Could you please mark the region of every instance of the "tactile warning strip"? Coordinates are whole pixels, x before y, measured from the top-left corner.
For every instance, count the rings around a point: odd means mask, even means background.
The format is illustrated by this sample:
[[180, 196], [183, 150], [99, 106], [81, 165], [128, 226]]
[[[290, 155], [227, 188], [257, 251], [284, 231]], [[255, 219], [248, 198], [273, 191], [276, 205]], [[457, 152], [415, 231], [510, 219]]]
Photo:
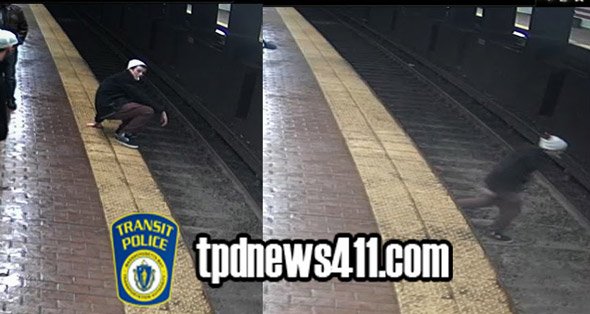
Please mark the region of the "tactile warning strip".
[[[30, 7], [36, 19], [54, 60], [78, 125], [99, 191], [107, 223], [111, 224], [114, 220], [126, 214], [137, 212], [152, 212], [171, 217], [170, 210], [149, 171], [142, 157], [138, 151], [125, 148], [117, 144], [102, 131], [84, 126], [87, 122], [94, 121], [94, 97], [98, 84], [88, 66], [63, 31], [43, 5], [31, 3]], [[171, 300], [157, 308], [139, 308], [128, 305], [124, 306], [127, 313], [211, 313], [211, 308], [203, 292], [202, 285], [196, 278], [193, 262], [184, 241], [179, 237], [177, 245], [177, 257], [175, 265]], [[105, 132], [112, 133], [116, 126], [116, 122], [105, 123]]]
[[294, 8], [277, 8], [280, 14], [311, 68], [338, 123], [362, 179], [383, 239], [446, 239], [453, 244], [453, 280], [448, 283], [400, 282], [394, 284], [402, 313], [511, 313], [509, 298], [497, 282], [497, 275], [461, 213], [449, 196], [448, 192], [435, 176], [412, 141], [369, 88], [350, 66], [322, 36]]

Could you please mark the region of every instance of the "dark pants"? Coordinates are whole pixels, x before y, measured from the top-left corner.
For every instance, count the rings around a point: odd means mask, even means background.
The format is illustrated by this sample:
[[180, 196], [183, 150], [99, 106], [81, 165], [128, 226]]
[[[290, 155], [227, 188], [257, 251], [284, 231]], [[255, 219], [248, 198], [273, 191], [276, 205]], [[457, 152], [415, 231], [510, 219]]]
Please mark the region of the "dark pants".
[[5, 82], [0, 73], [0, 141], [4, 141], [8, 134], [8, 127], [10, 119], [10, 114], [6, 105], [6, 95], [4, 91], [5, 87]]
[[5, 57], [4, 61], [6, 64], [4, 75], [5, 75], [5, 83], [7, 100], [15, 102], [14, 94], [16, 87], [16, 67], [18, 51], [16, 47], [12, 52]]
[[122, 132], [127, 133], [131, 133], [136, 134], [141, 132], [145, 126], [154, 115], [154, 111], [151, 107], [132, 102], [126, 104], [122, 106], [120, 110], [113, 115], [108, 118], [110, 120], [122, 120], [122, 122], [118, 128], [116, 133]]
[[499, 209], [499, 214], [495, 220], [491, 227], [495, 231], [500, 232], [507, 228], [512, 221], [521, 213], [521, 207], [522, 203], [520, 194], [516, 192], [499, 192], [483, 189], [482, 194], [476, 197], [457, 200], [457, 202], [461, 207], [470, 208], [475, 208], [496, 205]]
[[[6, 105], [0, 102], [0, 141], [4, 141], [6, 139], [8, 135], [9, 115], [8, 109]], [[2, 86], [1, 83], [0, 86]]]

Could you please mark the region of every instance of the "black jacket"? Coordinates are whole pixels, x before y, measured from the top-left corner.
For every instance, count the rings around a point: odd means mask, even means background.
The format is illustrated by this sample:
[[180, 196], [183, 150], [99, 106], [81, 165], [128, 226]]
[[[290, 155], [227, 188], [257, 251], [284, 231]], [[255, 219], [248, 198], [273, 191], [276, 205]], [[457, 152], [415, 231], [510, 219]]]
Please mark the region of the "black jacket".
[[541, 168], [546, 161], [546, 155], [541, 148], [528, 148], [513, 153], [497, 165], [495, 167], [486, 178], [485, 182], [490, 190], [498, 192], [518, 192], [522, 190], [529, 179], [531, 173]]
[[150, 88], [143, 79], [138, 81], [135, 80], [129, 70], [126, 70], [115, 74], [105, 79], [100, 85], [96, 92], [95, 101], [95, 106], [97, 113], [95, 117], [95, 122], [101, 122], [118, 111], [125, 103], [134, 102], [152, 107], [157, 114], [165, 110], [165, 107], [160, 99], [152, 100], [155, 98]]
[[28, 26], [23, 10], [19, 6], [15, 5], [10, 5], [2, 4], [0, 7], [0, 14], [2, 14], [2, 19], [3, 23], [0, 24], [0, 28], [13, 32], [16, 36], [18, 40], [18, 45], [22, 44], [27, 36], [28, 30]]

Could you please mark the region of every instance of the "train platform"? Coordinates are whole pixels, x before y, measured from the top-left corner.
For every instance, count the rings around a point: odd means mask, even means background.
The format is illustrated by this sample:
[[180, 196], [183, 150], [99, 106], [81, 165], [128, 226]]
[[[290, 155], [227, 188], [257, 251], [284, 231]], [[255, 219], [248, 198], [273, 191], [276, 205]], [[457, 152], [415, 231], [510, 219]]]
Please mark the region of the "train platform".
[[264, 52], [264, 238], [317, 238], [332, 239], [338, 232], [363, 233], [378, 232], [386, 239], [447, 239], [453, 244], [453, 281], [446, 283], [422, 283], [410, 282], [382, 283], [356, 282], [264, 283], [264, 313], [581, 313], [589, 307], [585, 295], [588, 288], [588, 272], [590, 229], [575, 207], [542, 175], [535, 175], [525, 194], [524, 211], [509, 231], [515, 240], [507, 244], [493, 240], [484, 235], [495, 214], [494, 207], [468, 211], [457, 207], [453, 199], [476, 194], [485, 174], [513, 148], [487, 125], [448, 93], [419, 73], [417, 63], [383, 52], [383, 46], [360, 35], [360, 31], [318, 8], [303, 7], [299, 8], [264, 8], [264, 37], [277, 43], [278, 49]]
[[[11, 115], [9, 138], [0, 145], [1, 170], [0, 212], [1, 248], [0, 267], [1, 313], [226, 313], [260, 312], [262, 284], [258, 283], [229, 283], [221, 289], [211, 289], [197, 281], [191, 247], [196, 233], [205, 232], [217, 238], [233, 239], [237, 233], [246, 232], [261, 238], [261, 223], [254, 202], [203, 138], [187, 127], [175, 112], [169, 112], [170, 124], [164, 129], [150, 124], [140, 150], [127, 149], [113, 140], [116, 123], [108, 120], [103, 131], [85, 126], [94, 118], [94, 95], [99, 82], [87, 63], [45, 6], [38, 4], [22, 5], [30, 28], [27, 40], [19, 49], [16, 96], [18, 107]], [[171, 300], [158, 307], [149, 309], [125, 305], [117, 298], [109, 230], [110, 222], [126, 214], [139, 212], [155, 213], [174, 218], [180, 227]], [[127, 61], [102, 66], [112, 73], [122, 70]]]
[[[264, 36], [278, 45], [276, 50], [263, 50], [264, 112], [264, 199], [262, 216], [251, 197], [203, 137], [186, 125], [178, 112], [170, 112], [171, 123], [166, 129], [151, 124], [138, 151], [119, 146], [112, 138], [116, 123], [106, 123], [104, 131], [85, 127], [94, 117], [94, 96], [99, 80], [95, 68], [101, 68], [100, 76], [120, 70], [127, 63], [104, 45], [92, 55], [80, 47], [79, 38], [95, 36], [69, 17], [60, 18], [71, 29], [67, 33], [42, 4], [22, 5], [30, 26], [27, 41], [19, 48], [17, 110], [12, 112], [8, 139], [0, 144], [0, 235], [0, 304], [0, 313], [450, 313], [584, 313], [589, 307], [590, 227], [577, 212], [575, 206], [544, 175], [536, 175], [526, 192], [524, 211], [509, 232], [515, 241], [501, 244], [482, 235], [495, 214], [493, 207], [468, 212], [456, 206], [454, 198], [473, 195], [487, 171], [512, 148], [496, 131], [497, 125], [486, 124], [460, 106], [462, 102], [418, 74], [416, 64], [388, 55], [350, 26], [314, 8], [264, 8]], [[191, 242], [200, 231], [229, 241], [242, 232], [264, 239], [332, 239], [336, 233], [380, 233], [384, 239], [446, 239], [453, 244], [453, 280], [449, 282], [348, 282], [333, 280], [326, 282], [228, 282], [215, 290], [196, 280]], [[124, 305], [116, 296], [109, 225], [114, 219], [131, 212], [154, 212], [174, 218], [181, 227], [171, 301], [157, 308], [143, 309]]]

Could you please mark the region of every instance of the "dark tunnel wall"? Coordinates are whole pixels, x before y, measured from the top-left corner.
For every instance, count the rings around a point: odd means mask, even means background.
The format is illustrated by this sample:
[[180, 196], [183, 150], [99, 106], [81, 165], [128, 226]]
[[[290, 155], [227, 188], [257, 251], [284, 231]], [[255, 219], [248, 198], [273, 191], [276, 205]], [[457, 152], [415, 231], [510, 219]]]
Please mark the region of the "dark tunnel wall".
[[379, 36], [396, 44], [415, 55], [426, 60], [464, 84], [477, 90], [518, 118], [523, 124], [539, 133], [545, 131], [553, 132], [567, 139], [570, 145], [565, 166], [575, 173], [585, 186], [590, 187], [590, 142], [586, 139], [590, 133], [590, 99], [588, 92], [590, 88], [590, 51], [568, 43], [573, 17], [573, 8], [534, 8], [527, 40], [513, 35], [516, 7], [502, 7], [484, 8], [484, 17], [475, 16], [476, 7], [429, 7], [391, 6], [385, 7], [357, 6], [353, 7], [339, 7], [336, 11], [372, 29]]
[[186, 13], [187, 3], [97, 3], [68, 5], [70, 9], [99, 29], [118, 40], [130, 58], [138, 58], [144, 60], [155, 74], [163, 78], [185, 101], [185, 105], [199, 114], [232, 146], [257, 175], [261, 177], [262, 135], [262, 47], [258, 36], [262, 21], [262, 5], [239, 4], [232, 6], [230, 17], [230, 36], [224, 37], [215, 33], [217, 23], [218, 3], [192, 3], [192, 14]]

